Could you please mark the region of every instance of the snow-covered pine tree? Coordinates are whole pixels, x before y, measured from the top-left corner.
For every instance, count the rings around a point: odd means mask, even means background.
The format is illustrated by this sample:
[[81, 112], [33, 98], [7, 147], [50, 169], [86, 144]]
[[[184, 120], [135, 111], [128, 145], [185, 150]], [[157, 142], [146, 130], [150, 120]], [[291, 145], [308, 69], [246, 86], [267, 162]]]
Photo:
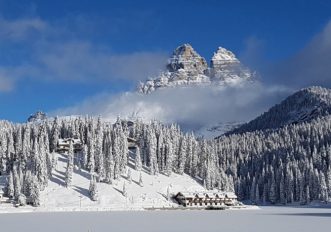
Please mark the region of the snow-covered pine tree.
[[6, 190], [6, 194], [9, 198], [13, 198], [15, 194], [14, 186], [14, 182], [13, 173], [14, 172], [10, 171], [8, 178]]
[[30, 195], [32, 203], [32, 205], [36, 207], [40, 206], [40, 195], [39, 184], [37, 179], [36, 177], [32, 179], [31, 187], [30, 191]]
[[136, 147], [135, 158], [135, 170], [140, 171], [142, 170], [142, 163], [140, 154], [140, 150], [139, 146]]
[[20, 162], [22, 166], [22, 169], [25, 169], [26, 164], [28, 160], [28, 156], [29, 156], [31, 151], [30, 130], [31, 130], [29, 126], [27, 125], [26, 124], [23, 128], [23, 133], [22, 150], [21, 158]]
[[67, 166], [65, 179], [66, 187], [70, 187], [72, 183], [72, 179], [74, 162], [74, 151], [73, 142], [70, 142], [70, 146], [69, 148], [68, 155]]
[[152, 130], [153, 129], [149, 129], [147, 138], [148, 138], [147, 142], [148, 148], [148, 152], [150, 159], [150, 171], [151, 175], [155, 175], [159, 173], [157, 157], [156, 150], [157, 146], [157, 142], [155, 134]]
[[328, 195], [328, 191], [326, 183], [324, 174], [321, 171], [320, 176], [320, 200], [324, 202], [327, 202], [329, 199]]
[[53, 152], [55, 151], [57, 146], [58, 140], [60, 138], [60, 134], [59, 127], [58, 117], [55, 117], [52, 128], [51, 135], [50, 147], [50, 151]]
[[173, 168], [174, 152], [173, 145], [172, 141], [170, 137], [170, 133], [171, 132], [167, 131], [165, 137], [165, 151], [165, 174], [169, 176], [171, 175]]
[[46, 155], [46, 160], [47, 170], [48, 178], [50, 179], [52, 177], [53, 173], [53, 169], [55, 165], [54, 164], [55, 158], [55, 154], [54, 152], [52, 153], [47, 152]]
[[20, 178], [18, 174], [16, 164], [13, 169], [13, 178], [14, 190], [14, 194], [13, 198], [17, 200], [19, 196], [21, 193], [21, 185]]
[[112, 155], [113, 153], [114, 167], [114, 179], [118, 179], [121, 173], [121, 167], [120, 163], [121, 159], [121, 154], [120, 141], [119, 141], [120, 139], [118, 135], [118, 131], [115, 127], [115, 129], [113, 132], [113, 137], [112, 135], [113, 143], [113, 150]]
[[82, 166], [85, 168], [87, 168], [88, 162], [88, 148], [86, 144], [83, 145], [82, 154], [82, 160], [83, 158], [82, 162]]
[[105, 178], [105, 159], [103, 149], [103, 136], [104, 138], [103, 132], [101, 120], [100, 116], [98, 119], [96, 133], [96, 138], [95, 155], [96, 165], [96, 169], [98, 176], [98, 181], [103, 181]]
[[123, 126], [125, 127], [119, 130], [120, 142], [120, 147], [121, 153], [120, 151], [121, 156], [120, 163], [120, 168], [121, 172], [125, 171], [128, 161], [128, 152], [129, 154], [128, 145], [128, 139], [127, 141], [128, 136], [128, 132], [126, 126]]
[[113, 175], [114, 169], [114, 164], [113, 153], [111, 137], [111, 132], [109, 131], [107, 131], [105, 136], [103, 148], [103, 151], [105, 155], [105, 182], [109, 184], [113, 183], [112, 182]]
[[21, 193], [22, 194], [19, 194], [17, 201], [17, 203], [21, 206], [25, 206], [26, 204], [26, 196], [25, 195]]
[[90, 197], [92, 201], [97, 201], [99, 196], [98, 195], [98, 191], [97, 186], [96, 179], [94, 175], [95, 174], [91, 174], [91, 176], [89, 190]]
[[88, 164], [87, 166], [90, 173], [94, 173], [95, 169], [95, 140], [93, 135], [93, 131], [92, 133], [88, 133], [88, 140], [87, 138], [88, 144]]
[[277, 199], [276, 184], [274, 180], [274, 178], [271, 179], [271, 184], [270, 188], [269, 197], [270, 202], [274, 204], [275, 202], [276, 204]]
[[187, 149], [186, 138], [184, 137], [181, 139], [179, 151], [178, 164], [178, 173], [181, 175], [185, 174], [184, 173], [185, 165], [186, 161]]

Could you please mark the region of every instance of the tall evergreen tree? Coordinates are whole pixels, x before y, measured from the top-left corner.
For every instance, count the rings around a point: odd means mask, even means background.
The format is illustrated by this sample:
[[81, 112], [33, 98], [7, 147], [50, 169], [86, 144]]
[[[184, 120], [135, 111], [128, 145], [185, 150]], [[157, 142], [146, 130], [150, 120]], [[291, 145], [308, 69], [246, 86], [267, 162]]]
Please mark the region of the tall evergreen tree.
[[90, 197], [92, 201], [97, 201], [99, 197], [98, 194], [98, 192], [96, 180], [95, 176], [92, 174], [91, 176], [89, 190]]
[[141, 171], [142, 169], [142, 163], [140, 153], [140, 149], [137, 145], [135, 155], [135, 168], [137, 171]]
[[74, 143], [70, 142], [70, 146], [69, 148], [67, 164], [66, 175], [65, 181], [66, 183], [66, 187], [70, 187], [72, 183], [72, 179], [74, 162], [74, 149], [73, 144]]

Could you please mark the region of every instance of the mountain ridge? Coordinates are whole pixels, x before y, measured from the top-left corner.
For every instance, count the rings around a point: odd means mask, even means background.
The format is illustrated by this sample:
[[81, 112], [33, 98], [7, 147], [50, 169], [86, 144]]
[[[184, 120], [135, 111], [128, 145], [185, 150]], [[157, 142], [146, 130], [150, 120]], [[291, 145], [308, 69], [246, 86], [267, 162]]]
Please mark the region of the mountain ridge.
[[138, 92], [145, 94], [148, 94], [160, 88], [185, 86], [190, 85], [209, 85], [213, 84], [220, 85], [236, 85], [255, 80], [257, 75], [256, 72], [253, 72], [243, 65], [232, 52], [222, 47], [218, 47], [211, 60], [208, 66], [206, 59], [199, 55], [190, 44], [183, 44], [175, 49], [170, 57], [166, 66], [166, 71], [161, 72], [158, 76], [149, 79], [144, 82], [141, 82], [137, 88]]
[[325, 116], [329, 115], [331, 111], [331, 89], [325, 88], [318, 86], [311, 86], [300, 90], [289, 96], [278, 104], [275, 105], [265, 112], [256, 118], [231, 131], [228, 132], [227, 135], [231, 134], [240, 133], [250, 132], [258, 130], [273, 129], [281, 128], [286, 125], [299, 123], [304, 122], [309, 122], [314, 119], [318, 117]]

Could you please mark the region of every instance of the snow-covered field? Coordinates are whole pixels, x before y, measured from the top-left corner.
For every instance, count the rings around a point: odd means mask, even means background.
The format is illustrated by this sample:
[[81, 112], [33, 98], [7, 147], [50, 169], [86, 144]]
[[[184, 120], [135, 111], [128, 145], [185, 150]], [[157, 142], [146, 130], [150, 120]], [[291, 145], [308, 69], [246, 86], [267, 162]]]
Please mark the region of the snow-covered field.
[[[89, 196], [90, 174], [86, 171], [75, 168], [72, 181], [72, 186], [68, 188], [65, 187], [65, 175], [67, 163], [67, 155], [57, 154], [57, 164], [47, 188], [41, 192], [41, 207], [36, 207], [26, 206], [24, 207], [14, 208], [12, 204], [0, 204], [0, 213], [31, 212], [68, 211], [93, 211], [126, 210], [140, 210], [147, 208], [178, 207], [177, 204], [167, 199], [167, 193], [169, 188], [170, 193], [174, 194], [180, 191], [196, 191], [205, 189], [199, 183], [187, 175], [179, 175], [174, 173], [169, 177], [165, 175], [161, 174], [154, 176], [150, 175], [147, 169], [143, 169], [141, 172], [143, 183], [143, 187], [139, 185], [139, 181], [140, 173], [134, 169], [134, 164], [130, 161], [127, 169], [131, 171], [131, 177], [132, 181], [129, 181], [126, 174], [124, 174], [110, 185], [105, 183], [97, 183], [99, 199], [96, 201], [91, 201]], [[127, 191], [127, 197], [123, 196], [122, 192], [124, 183]]]
[[[99, 200], [95, 202], [91, 201], [88, 194], [89, 182], [89, 175], [86, 171], [75, 169], [71, 188], [65, 188], [65, 182], [66, 156], [58, 154], [58, 163], [52, 179], [47, 187], [41, 194], [41, 206], [36, 208], [30, 206], [15, 208], [9, 204], [0, 204], [0, 218], [0, 231], [21, 232], [55, 231], [82, 232], [110, 231], [123, 232], [127, 231], [144, 232], [155, 231], [166, 232], [170, 231], [209, 232], [217, 231], [247, 232], [306, 231], [328, 231], [331, 227], [331, 208], [321, 208], [308, 207], [282, 206], [254, 208], [250, 206], [249, 210], [172, 210], [139, 210], [149, 208], [176, 207], [176, 204], [168, 201], [166, 196], [168, 186], [174, 192], [185, 190], [203, 190], [202, 186], [188, 176], [174, 174], [170, 177], [160, 174], [152, 177], [146, 170], [142, 172], [144, 187], [140, 186], [138, 182], [140, 173], [133, 169], [132, 162], [128, 167], [132, 174], [131, 184], [125, 175], [111, 185], [98, 182]], [[122, 194], [122, 189], [125, 182], [128, 194], [126, 198]]]
[[124, 232], [128, 231], [143, 232], [167, 232], [171, 231], [192, 232], [211, 232], [215, 231], [248, 232], [275, 232], [298, 231], [302, 232], [321, 231], [329, 231], [331, 227], [331, 209], [313, 208], [270, 207], [262, 207], [261, 210], [240, 210], [208, 211], [204, 210], [196, 211], [192, 210], [144, 211], [133, 212], [129, 211], [97, 212], [74, 212], [40, 213], [4, 214], [0, 215], [0, 231], [23, 232], [21, 231], [45, 232], [43, 231], [52, 232], [64, 231], [73, 232], [94, 232], [109, 231]]

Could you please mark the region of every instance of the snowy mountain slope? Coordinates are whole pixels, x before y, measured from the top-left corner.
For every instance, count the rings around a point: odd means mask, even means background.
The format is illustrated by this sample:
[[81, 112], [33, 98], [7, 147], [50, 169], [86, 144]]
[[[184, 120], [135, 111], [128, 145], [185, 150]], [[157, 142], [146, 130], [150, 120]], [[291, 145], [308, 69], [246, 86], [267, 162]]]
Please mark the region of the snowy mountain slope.
[[331, 111], [331, 90], [326, 88], [318, 87], [310, 87], [301, 90], [288, 97], [280, 103], [274, 106], [260, 116], [253, 120], [229, 132], [228, 134], [249, 132], [257, 130], [270, 129], [274, 129], [290, 124], [296, 124], [302, 122], [308, 122], [318, 117], [329, 115]]
[[255, 79], [256, 74], [242, 65], [232, 52], [224, 48], [219, 47], [212, 57], [210, 67], [208, 67], [206, 60], [197, 53], [190, 44], [185, 44], [176, 48], [169, 59], [166, 67], [166, 71], [161, 72], [159, 76], [150, 79], [138, 86], [138, 91], [142, 93], [147, 94], [152, 92], [159, 88], [184, 86], [191, 85], [236, 85], [241, 84], [247, 81], [250, 81]]
[[[53, 172], [53, 176], [45, 190], [41, 192], [41, 208], [67, 211], [76, 210], [128, 210], [133, 209], [137, 210], [145, 208], [162, 207], [178, 207], [178, 205], [167, 200], [167, 191], [169, 187], [171, 193], [176, 193], [179, 191], [194, 191], [203, 190], [204, 188], [189, 176], [185, 175], [180, 175], [173, 173], [170, 177], [160, 174], [156, 176], [152, 176], [145, 170], [141, 171], [143, 183], [143, 187], [139, 185], [140, 172], [135, 170], [132, 161], [126, 169], [131, 171], [132, 182], [130, 182], [124, 173], [118, 180], [114, 180], [112, 184], [102, 183], [97, 183], [98, 197], [98, 201], [92, 201], [89, 196], [90, 174], [85, 170], [80, 170], [76, 167], [73, 174], [72, 187], [65, 188], [65, 175], [67, 164], [67, 156], [64, 154], [56, 154], [58, 160], [56, 168]], [[122, 192], [124, 183], [127, 191], [127, 197], [123, 196]]]
[[219, 123], [211, 125], [208, 125], [199, 129], [199, 130], [194, 131], [195, 134], [199, 136], [201, 136], [208, 139], [211, 139], [224, 134], [237, 128], [244, 124], [242, 123], [244, 122], [219, 122]]
[[[4, 204], [0, 205], [0, 212], [17, 212], [40, 211], [97, 211], [120, 210], [140, 210], [148, 208], [177, 207], [179, 206], [171, 200], [167, 200], [168, 188], [171, 195], [181, 191], [201, 191], [205, 189], [188, 175], [179, 175], [174, 173], [169, 177], [161, 174], [154, 176], [150, 175], [146, 169], [141, 172], [143, 182], [143, 186], [139, 185], [140, 172], [135, 170], [132, 161], [127, 168], [131, 173], [132, 182], [130, 182], [124, 173], [118, 180], [114, 180], [112, 184], [102, 183], [97, 183], [98, 197], [98, 201], [92, 201], [89, 194], [90, 176], [89, 172], [83, 169], [79, 170], [77, 165], [74, 170], [71, 187], [65, 187], [65, 175], [67, 167], [67, 155], [55, 153], [57, 164], [52, 176], [47, 187], [40, 194], [40, 207], [25, 206], [13, 209], [12, 204]], [[126, 198], [122, 193], [124, 183], [127, 193]]]

